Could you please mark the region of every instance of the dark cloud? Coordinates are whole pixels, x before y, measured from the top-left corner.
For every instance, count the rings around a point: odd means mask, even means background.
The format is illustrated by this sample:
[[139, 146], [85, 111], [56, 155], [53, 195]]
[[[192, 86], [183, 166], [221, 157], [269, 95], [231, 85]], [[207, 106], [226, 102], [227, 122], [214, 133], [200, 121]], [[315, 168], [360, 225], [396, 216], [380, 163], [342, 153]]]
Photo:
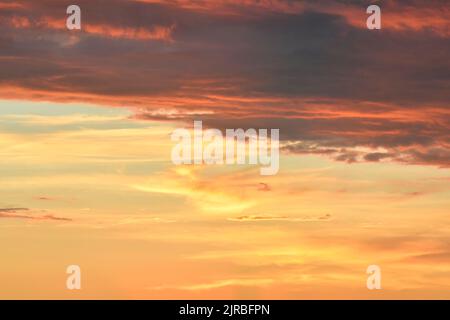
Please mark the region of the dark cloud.
[[0, 208], [0, 213], [14, 213], [24, 211], [29, 211], [29, 209], [27, 208]]
[[[70, 1], [21, 1], [22, 6], [0, 5], [0, 68], [0, 97], [7, 98], [60, 101], [65, 102], [81, 101], [133, 108], [138, 119], [190, 122], [194, 119], [204, 120], [206, 126], [221, 128], [280, 128], [283, 141], [290, 142], [285, 150], [292, 152], [322, 154], [346, 162], [393, 160], [403, 162], [449, 166], [450, 124], [450, 45], [446, 15], [448, 8], [440, 1], [411, 0], [398, 5], [393, 2], [381, 1], [384, 17], [382, 31], [365, 30], [365, 6], [369, 1], [231, 1], [130, 1], [80, 0], [84, 29], [80, 32], [65, 31], [65, 9]], [[357, 146], [375, 149], [367, 152], [356, 151]], [[159, 38], [154, 36], [155, 30], [167, 30]]]
[[258, 187], [258, 191], [261, 191], [266, 192], [271, 191], [271, 187], [268, 184], [264, 183], [259, 183]]
[[31, 220], [43, 220], [66, 221], [72, 221], [72, 219], [60, 217], [50, 214], [40, 215], [32, 214], [29, 208], [0, 208], [0, 218], [24, 219]]
[[370, 161], [377, 162], [383, 159], [388, 158], [392, 156], [392, 154], [388, 153], [384, 153], [377, 152], [373, 153], [369, 153], [365, 155], [364, 154], [364, 159], [368, 161]]

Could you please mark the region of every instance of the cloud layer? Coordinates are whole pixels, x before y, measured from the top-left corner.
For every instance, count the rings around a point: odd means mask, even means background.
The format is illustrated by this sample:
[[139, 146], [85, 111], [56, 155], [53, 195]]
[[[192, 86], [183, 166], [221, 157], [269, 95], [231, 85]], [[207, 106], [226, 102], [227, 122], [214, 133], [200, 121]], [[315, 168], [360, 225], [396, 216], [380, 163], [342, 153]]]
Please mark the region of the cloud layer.
[[137, 119], [190, 122], [194, 119], [203, 120], [205, 125], [219, 128], [242, 127], [280, 128], [285, 151], [302, 154], [325, 154], [339, 161], [392, 161], [448, 167], [450, 163], [449, 56], [450, 51], [448, 9], [444, 1], [408, 0], [400, 5], [390, 1], [380, 1], [383, 14], [383, 30], [371, 32], [365, 28], [367, 2], [355, 1], [235, 1], [231, 0], [211, 1], [180, 0], [176, 1], [78, 1], [82, 11], [82, 32], [65, 30], [65, 10], [69, 2], [49, 0], [36, 2], [27, 0], [19, 3], [0, 1], [0, 17], [2, 32], [0, 39], [0, 97], [65, 102], [79, 101], [132, 108]]
[[71, 219], [67, 218], [59, 217], [52, 214], [36, 215], [31, 213], [29, 208], [0, 208], [0, 218], [20, 219], [35, 220], [44, 220], [67, 221], [72, 221]]

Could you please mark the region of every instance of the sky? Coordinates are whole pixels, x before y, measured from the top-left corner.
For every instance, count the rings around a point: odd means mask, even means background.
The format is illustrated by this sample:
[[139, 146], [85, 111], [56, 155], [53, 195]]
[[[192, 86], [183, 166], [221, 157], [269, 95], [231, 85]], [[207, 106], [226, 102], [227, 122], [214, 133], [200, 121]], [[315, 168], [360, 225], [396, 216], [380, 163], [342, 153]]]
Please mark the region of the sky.
[[[0, 298], [17, 299], [450, 299], [450, 7], [447, 1], [431, 0], [379, 1], [205, 0], [76, 0], [82, 11], [82, 30], [66, 30], [66, 8], [74, 2], [65, 0], [15, 1], [0, 0], [0, 285]], [[257, 165], [173, 165], [171, 132], [179, 128], [191, 129], [194, 120], [202, 120], [205, 128], [280, 128], [280, 169], [277, 175], [261, 176]], [[366, 7], [375, 2], [382, 8], [382, 30], [366, 29]], [[79, 264], [82, 274], [82, 290], [66, 289], [66, 267]], [[382, 290], [367, 290], [367, 266], [379, 265], [382, 275]]]

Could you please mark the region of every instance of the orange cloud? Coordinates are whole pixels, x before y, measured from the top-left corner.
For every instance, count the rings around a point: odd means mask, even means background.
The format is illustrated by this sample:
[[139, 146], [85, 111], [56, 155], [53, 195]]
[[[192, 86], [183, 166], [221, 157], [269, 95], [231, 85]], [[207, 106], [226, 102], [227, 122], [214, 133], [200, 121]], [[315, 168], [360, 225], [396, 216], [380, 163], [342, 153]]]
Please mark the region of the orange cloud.
[[[175, 24], [169, 26], [155, 25], [150, 28], [120, 27], [114, 25], [85, 23], [82, 28], [82, 34], [94, 35], [102, 37], [117, 38], [136, 40], [155, 40], [171, 42], [173, 39], [172, 35], [176, 27]], [[24, 28], [28, 29], [39, 28], [46, 28], [56, 30], [66, 31], [66, 23], [64, 19], [57, 19], [50, 17], [44, 17], [35, 22], [34, 22], [25, 16], [19, 16], [15, 15], [5, 21], [14, 28]]]
[[[436, 6], [431, 6], [425, 2], [416, 1], [413, 5], [410, 5], [399, 2], [392, 1], [380, 5], [382, 12], [382, 29], [398, 32], [430, 32], [443, 37], [450, 37], [450, 21], [448, 18], [450, 15], [450, 9], [448, 5]], [[351, 25], [358, 28], [366, 28], [366, 20], [368, 16], [363, 7], [348, 6], [343, 5], [339, 6], [332, 6], [328, 9], [324, 8], [318, 8], [326, 12], [344, 16]]]
[[[366, 9], [370, 3], [353, 4], [334, 1], [300, 1], [278, 0], [221, 0], [213, 1], [191, 0], [172, 0], [169, 5], [179, 7], [184, 9], [197, 11], [215, 15], [225, 15], [246, 16], [257, 13], [260, 14], [274, 12], [292, 14], [300, 14], [308, 10], [323, 13], [340, 16], [346, 19], [348, 23], [357, 28], [366, 28], [366, 22], [367, 18]], [[450, 14], [450, 8], [446, 5], [437, 5], [431, 4], [426, 1], [416, 1], [407, 4], [393, 1], [379, 4], [382, 10], [382, 27], [389, 30], [402, 32], [409, 31], [414, 32], [425, 31], [429, 31], [443, 37], [450, 37], [450, 22], [448, 18]], [[139, 2], [154, 4], [167, 4], [167, 1], [155, 0], [139, 0]]]
[[285, 216], [279, 216], [259, 215], [241, 216], [234, 218], [228, 218], [229, 221], [254, 222], [276, 221], [297, 222], [313, 222], [330, 221], [332, 218], [330, 214], [326, 214], [326, 215], [314, 217], [303, 217], [297, 218]]
[[[204, 120], [205, 126], [223, 129], [231, 126], [280, 128], [285, 151], [301, 153], [328, 155], [337, 160], [351, 163], [361, 161], [378, 162], [382, 161], [449, 166], [448, 126], [450, 118], [448, 88], [445, 70], [448, 69], [446, 34], [448, 8], [426, 1], [410, 1], [408, 6], [387, 2], [382, 5], [384, 33], [364, 31], [367, 16], [364, 6], [354, 2], [318, 1], [295, 2], [282, 0], [272, 1], [118, 1], [105, 8], [92, 1], [81, 1], [80, 6], [90, 13], [81, 32], [65, 32], [65, 12], [57, 10], [44, 0], [38, 4], [27, 2], [33, 9], [26, 15], [21, 11], [7, 16], [5, 20], [12, 28], [5, 28], [0, 57], [3, 72], [0, 76], [0, 96], [5, 99], [64, 102], [81, 102], [132, 109], [132, 119], [191, 123], [194, 118]], [[103, 37], [103, 41], [93, 41], [82, 35], [95, 35]], [[233, 17], [216, 15], [233, 12]], [[147, 40], [157, 40], [149, 45]]]
[[25, 6], [24, 4], [15, 2], [0, 2], [0, 9], [17, 9], [24, 8]]
[[121, 38], [137, 40], [150, 40], [173, 41], [172, 34], [175, 28], [175, 25], [169, 26], [154, 26], [153, 28], [149, 29], [123, 28], [114, 27], [109, 25], [91, 25], [87, 24], [83, 30], [90, 34], [98, 35], [103, 36], [115, 38]]
[[44, 220], [65, 221], [72, 221], [72, 219], [55, 216], [51, 214], [40, 215], [36, 215], [26, 214], [25, 213], [29, 212], [29, 208], [0, 208], [0, 218], [26, 219], [29, 220]]

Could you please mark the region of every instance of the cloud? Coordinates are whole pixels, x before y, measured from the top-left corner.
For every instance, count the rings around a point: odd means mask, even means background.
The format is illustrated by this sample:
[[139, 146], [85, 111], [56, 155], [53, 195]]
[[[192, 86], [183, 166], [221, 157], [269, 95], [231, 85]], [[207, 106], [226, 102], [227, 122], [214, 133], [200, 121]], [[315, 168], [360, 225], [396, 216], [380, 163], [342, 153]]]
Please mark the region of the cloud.
[[298, 222], [311, 222], [330, 221], [332, 218], [330, 214], [326, 214], [326, 215], [314, 217], [297, 217], [279, 216], [257, 215], [244, 216], [240, 216], [235, 218], [228, 218], [229, 221], [255, 222], [275, 221]]
[[[324, 0], [320, 1], [308, 0], [301, 1], [281, 0], [220, 0], [212, 1], [190, 0], [171, 0], [170, 4], [183, 9], [221, 16], [226, 15], [241, 17], [270, 15], [276, 13], [298, 15], [310, 11], [335, 15], [343, 18], [348, 23], [357, 28], [366, 28], [367, 15], [365, 9], [370, 5], [374, 4], [373, 1], [365, 0], [348, 1], [344, 0]], [[406, 2], [384, 1], [377, 3], [382, 8], [383, 28], [393, 32], [431, 32], [444, 37], [450, 37], [449, 21], [445, 18], [450, 14], [448, 6], [442, 2], [421, 0], [411, 0]], [[152, 4], [164, 4], [168, 1], [154, 0], [137, 0], [142, 3]]]
[[450, 252], [448, 251], [445, 251], [441, 252], [436, 252], [428, 253], [417, 255], [410, 256], [403, 260], [406, 262], [415, 263], [423, 263], [427, 264], [432, 263], [449, 263], [450, 261]]
[[258, 186], [258, 191], [265, 191], [263, 192], [271, 191], [271, 189], [269, 185], [265, 183], [259, 183]]
[[392, 154], [388, 153], [375, 152], [373, 153], [368, 153], [364, 155], [364, 159], [368, 161], [378, 162], [379, 161], [383, 159], [388, 158], [392, 156]]
[[0, 1], [0, 9], [19, 9], [24, 8], [24, 4], [19, 3], [15, 2], [6, 2], [2, 1], [1, 3]]
[[129, 108], [134, 112], [132, 119], [166, 121], [178, 121], [189, 124], [195, 119], [204, 121], [205, 126], [220, 128], [280, 128], [287, 152], [303, 154], [322, 154], [338, 161], [354, 162], [396, 161], [402, 163], [448, 167], [450, 163], [448, 128], [450, 124], [448, 77], [450, 46], [448, 40], [448, 8], [435, 1], [411, 0], [404, 4], [389, 2], [383, 3], [383, 30], [376, 32], [365, 29], [365, 5], [370, 2], [350, 1], [231, 1], [81, 1], [84, 30], [75, 33], [65, 30], [65, 12], [59, 2], [45, 1], [24, 1], [21, 7], [7, 6], [0, 8], [1, 34], [0, 39], [0, 97], [6, 99], [24, 99], [41, 101], [82, 102]]
[[0, 218], [24, 219], [31, 220], [42, 220], [65, 221], [72, 221], [72, 219], [60, 217], [56, 216], [52, 214], [38, 215], [31, 214], [30, 209], [26, 208], [0, 208]]
[[205, 290], [209, 290], [233, 286], [242, 286], [246, 287], [248, 286], [252, 287], [256, 286], [258, 287], [263, 286], [267, 286], [273, 283], [275, 281], [272, 279], [252, 279], [231, 279], [214, 281], [209, 283], [194, 284], [174, 287], [168, 286], [156, 286], [147, 289], [154, 290], [162, 290], [171, 289], [192, 291]]
[[15, 213], [19, 211], [19, 212], [22, 211], [27, 211], [30, 209], [26, 208], [0, 208], [0, 213]]
[[[209, 212], [217, 214], [241, 212], [251, 207], [255, 204], [255, 200], [241, 192], [240, 187], [239, 175], [217, 175], [213, 180], [202, 176], [199, 172], [203, 167], [194, 168], [189, 166], [181, 166], [172, 170], [160, 173], [140, 184], [135, 184], [131, 186], [134, 189], [144, 192], [169, 195], [175, 197], [182, 197], [189, 203], [205, 212]], [[229, 184], [227, 189], [222, 188], [224, 184]]]

